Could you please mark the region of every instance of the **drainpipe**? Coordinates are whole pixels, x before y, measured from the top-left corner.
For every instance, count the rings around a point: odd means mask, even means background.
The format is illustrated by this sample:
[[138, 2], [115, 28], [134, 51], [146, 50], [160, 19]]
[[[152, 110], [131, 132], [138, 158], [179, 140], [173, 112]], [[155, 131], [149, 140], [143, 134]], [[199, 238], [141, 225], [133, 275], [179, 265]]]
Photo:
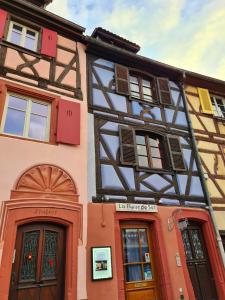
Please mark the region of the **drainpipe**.
[[225, 266], [225, 254], [222, 242], [217, 225], [216, 220], [208, 190], [205, 180], [203, 169], [201, 163], [200, 155], [199, 154], [195, 137], [192, 125], [189, 114], [187, 103], [186, 95], [184, 91], [184, 85], [183, 83], [186, 77], [186, 75], [184, 71], [183, 74], [183, 78], [181, 86], [182, 90], [182, 95], [185, 101], [184, 100], [184, 105], [186, 112], [187, 120], [193, 143], [193, 148], [195, 152], [196, 156], [196, 161], [200, 174], [201, 181], [205, 192], [205, 195], [208, 206], [209, 213], [211, 217], [216, 237], [217, 242], [220, 252], [223, 262], [224, 268]]

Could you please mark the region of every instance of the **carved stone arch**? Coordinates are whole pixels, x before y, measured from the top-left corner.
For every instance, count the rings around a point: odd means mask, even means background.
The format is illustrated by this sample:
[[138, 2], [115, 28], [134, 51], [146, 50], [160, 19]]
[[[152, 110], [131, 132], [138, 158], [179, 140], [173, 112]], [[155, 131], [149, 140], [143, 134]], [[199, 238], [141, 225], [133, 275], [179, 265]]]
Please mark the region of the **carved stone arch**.
[[70, 200], [78, 202], [78, 197], [76, 185], [70, 175], [60, 167], [48, 164], [41, 164], [32, 167], [27, 170], [21, 175], [14, 188], [11, 192], [11, 199], [19, 199], [32, 198], [42, 198], [63, 199]]

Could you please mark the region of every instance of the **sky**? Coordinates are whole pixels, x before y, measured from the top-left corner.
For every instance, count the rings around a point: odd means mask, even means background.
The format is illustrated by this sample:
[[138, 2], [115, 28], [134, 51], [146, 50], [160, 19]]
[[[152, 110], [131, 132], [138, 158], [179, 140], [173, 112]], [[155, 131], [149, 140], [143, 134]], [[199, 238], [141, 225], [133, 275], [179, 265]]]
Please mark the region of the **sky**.
[[225, 80], [225, 0], [110, 0], [54, 0], [46, 9], [60, 16], [86, 28], [85, 34], [90, 35], [96, 27], [101, 27], [121, 36], [140, 45], [141, 49], [138, 54], [184, 69], [192, 71], [220, 79]]

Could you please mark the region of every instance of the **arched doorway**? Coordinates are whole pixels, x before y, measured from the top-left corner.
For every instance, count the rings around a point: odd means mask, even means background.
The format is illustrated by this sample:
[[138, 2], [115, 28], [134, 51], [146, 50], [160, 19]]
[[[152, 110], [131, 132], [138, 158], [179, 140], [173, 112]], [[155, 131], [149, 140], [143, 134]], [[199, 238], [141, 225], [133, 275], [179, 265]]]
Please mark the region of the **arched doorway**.
[[[53, 165], [43, 164], [32, 167], [22, 174], [11, 192], [11, 199], [3, 202], [0, 212], [0, 282], [1, 280], [0, 290], [1, 300], [24, 299], [35, 300], [39, 299], [58, 300], [77, 300], [78, 241], [83, 239], [82, 213], [83, 205], [79, 203], [79, 197], [76, 186], [73, 180], [67, 172], [59, 167]], [[33, 259], [33, 252], [29, 251], [31, 243], [38, 244], [36, 255], [36, 263]], [[60, 258], [55, 266], [51, 256], [54, 256], [54, 248], [56, 252], [55, 255]], [[59, 243], [62, 246], [60, 251], [58, 248]], [[32, 235], [33, 242], [29, 241]], [[15, 278], [14, 274], [16, 269], [17, 273]], [[47, 254], [49, 249], [52, 254]], [[25, 275], [27, 269], [29, 274]], [[52, 241], [50, 244], [47, 239]], [[14, 280], [15, 286], [12, 285]], [[56, 268], [54, 272], [54, 265]]]
[[20, 226], [17, 231], [17, 235], [15, 247], [14, 259], [12, 268], [10, 288], [10, 295], [9, 300], [26, 299], [59, 300], [64, 300], [64, 285], [65, 251], [65, 228], [56, 224], [48, 223], [42, 223], [38, 222]]
[[200, 224], [198, 222], [190, 221], [186, 229], [182, 230], [182, 236], [184, 247], [186, 259], [186, 263], [188, 268], [189, 274], [192, 284], [196, 300], [214, 300], [218, 299], [214, 280], [212, 270], [209, 259], [209, 257], [204, 238]]

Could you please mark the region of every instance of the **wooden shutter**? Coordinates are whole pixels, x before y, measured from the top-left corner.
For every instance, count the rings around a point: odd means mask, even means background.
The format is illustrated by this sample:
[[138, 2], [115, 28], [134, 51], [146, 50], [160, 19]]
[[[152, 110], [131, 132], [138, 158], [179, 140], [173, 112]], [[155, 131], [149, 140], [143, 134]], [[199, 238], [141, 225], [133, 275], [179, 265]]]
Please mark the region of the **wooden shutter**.
[[135, 134], [134, 130], [129, 128], [124, 127], [120, 127], [119, 129], [120, 139], [120, 147], [121, 159], [121, 163], [125, 164], [126, 165], [135, 165], [136, 163], [136, 151]]
[[81, 104], [70, 101], [64, 100], [60, 100], [59, 103], [58, 117], [57, 132], [57, 142], [62, 143], [74, 145], [79, 145], [80, 143], [80, 105]]
[[157, 80], [157, 84], [158, 90], [160, 101], [163, 104], [168, 104], [168, 105], [172, 104], [172, 99], [170, 89], [169, 82], [167, 78], [159, 78], [158, 76]]
[[128, 68], [117, 64], [115, 66], [115, 76], [116, 88], [116, 92], [119, 94], [125, 95], [129, 95], [130, 94], [129, 81], [129, 75]]
[[210, 92], [206, 89], [200, 88], [198, 88], [199, 97], [202, 109], [202, 112], [206, 114], [213, 114], [213, 108], [211, 100], [209, 93]]
[[167, 136], [168, 142], [172, 164], [174, 170], [186, 170], [186, 169], [185, 165], [181, 148], [179, 137], [173, 136]]
[[41, 50], [41, 54], [51, 57], [56, 57], [57, 45], [57, 33], [51, 30], [43, 28], [42, 33], [42, 39]]
[[6, 22], [8, 14], [7, 12], [1, 9], [0, 10], [0, 38], [1, 40], [4, 36]]

